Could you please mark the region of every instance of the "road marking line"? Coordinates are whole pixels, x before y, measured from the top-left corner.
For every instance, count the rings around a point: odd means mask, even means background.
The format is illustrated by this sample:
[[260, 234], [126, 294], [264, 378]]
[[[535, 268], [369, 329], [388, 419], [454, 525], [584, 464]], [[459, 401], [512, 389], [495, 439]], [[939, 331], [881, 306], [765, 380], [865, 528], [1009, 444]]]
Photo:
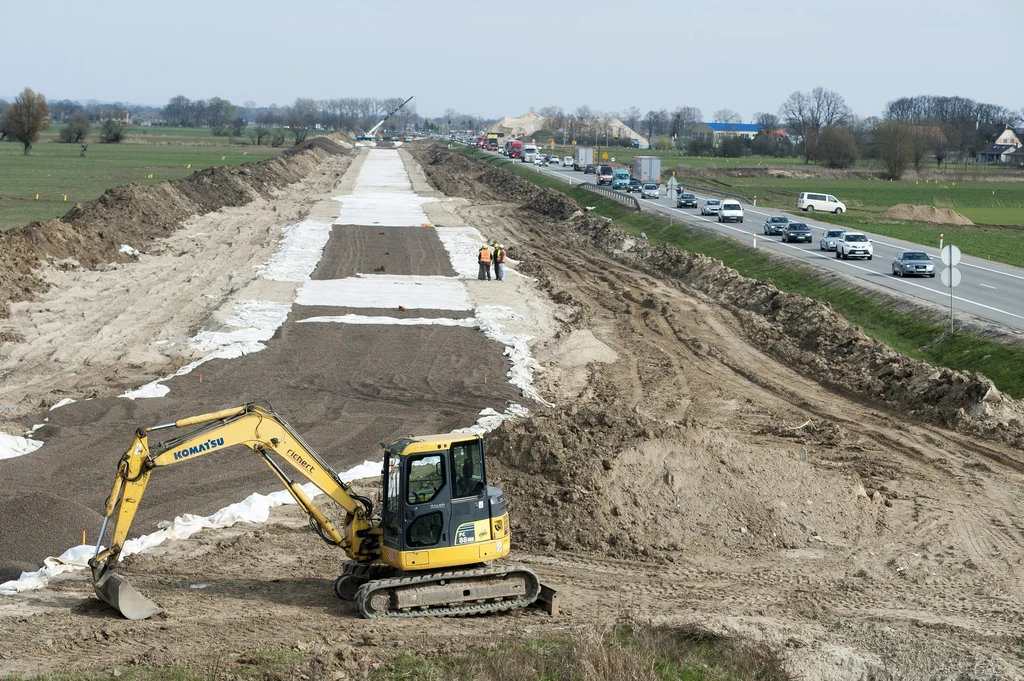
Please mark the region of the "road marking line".
[[[796, 245], [780, 241], [773, 243], [788, 247], [813, 257], [831, 260], [876, 276], [883, 277], [886, 281], [897, 282], [886, 277], [885, 273], [878, 272], [842, 259], [838, 259], [800, 248]], [[955, 300], [982, 308], [1018, 319], [1024, 320], [1024, 315], [1020, 315], [958, 296], [951, 296]], [[674, 211], [688, 217], [699, 219], [706, 222], [717, 223], [717, 220], [713, 220], [698, 214], [690, 214], [681, 209], [676, 208], [647, 199], [647, 204], [652, 204], [669, 212]], [[934, 294], [944, 295], [942, 291], [934, 289], [900, 278], [899, 282], [907, 285], [916, 287]], [[722, 226], [752, 237], [756, 233], [735, 227], [728, 223], [721, 223]], [[990, 270], [995, 273], [1022, 279], [1024, 278], [1016, 275]]]
[[996, 290], [996, 287], [988, 285], [983, 283], [979, 283], [980, 286], [991, 289]]

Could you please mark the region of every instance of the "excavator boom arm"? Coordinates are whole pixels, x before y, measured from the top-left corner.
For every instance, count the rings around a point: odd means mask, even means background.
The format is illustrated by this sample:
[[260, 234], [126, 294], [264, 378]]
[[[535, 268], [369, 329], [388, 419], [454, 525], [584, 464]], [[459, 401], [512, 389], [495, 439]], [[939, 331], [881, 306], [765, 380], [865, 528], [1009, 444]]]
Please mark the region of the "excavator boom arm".
[[[111, 580], [108, 573], [118, 560], [151, 474], [156, 469], [181, 463], [237, 445], [243, 445], [260, 455], [311, 520], [311, 524], [324, 540], [342, 547], [351, 559], [361, 562], [370, 562], [380, 557], [379, 531], [374, 524], [372, 501], [356, 494], [320, 456], [276, 413], [253, 404], [180, 420], [173, 423], [138, 430], [131, 445], [119, 462], [112, 491], [106, 502], [104, 525], [116, 514], [116, 521], [109, 548], [101, 552], [97, 542], [97, 553], [91, 561], [96, 591], [100, 598], [130, 617], [125, 608], [117, 603], [125, 598], [109, 591], [115, 584], [118, 590], [136, 592], [119, 578]], [[295, 480], [270, 456], [271, 451], [276, 453], [347, 512], [343, 534], [336, 529]], [[148, 441], [149, 433], [156, 430], [199, 426], [181, 436], [165, 440], [151, 449]], [[101, 585], [106, 585], [107, 593], [101, 593]]]

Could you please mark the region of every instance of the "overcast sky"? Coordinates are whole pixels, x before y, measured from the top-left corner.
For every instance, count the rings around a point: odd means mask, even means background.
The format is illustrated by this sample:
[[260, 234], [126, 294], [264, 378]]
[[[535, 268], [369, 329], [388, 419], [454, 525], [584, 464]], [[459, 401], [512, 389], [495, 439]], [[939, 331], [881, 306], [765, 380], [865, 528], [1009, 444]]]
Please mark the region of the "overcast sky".
[[551, 104], [571, 111], [584, 103], [599, 112], [698, 106], [707, 118], [719, 108], [734, 109], [748, 122], [759, 111], [775, 112], [791, 92], [820, 85], [838, 91], [859, 116], [878, 115], [888, 100], [909, 94], [959, 95], [1019, 110], [1024, 104], [1024, 89], [1020, 85], [1020, 0], [717, 0], [660, 2], [548, 0], [392, 2], [175, 0], [171, 2], [52, 1], [42, 4], [2, 0], [4, 29], [0, 45], [0, 96], [10, 97], [28, 86], [53, 99], [117, 101], [161, 106], [178, 93], [191, 99], [226, 98], [235, 103], [290, 104], [297, 97], [414, 97], [422, 115], [439, 115], [447, 108], [488, 117], [519, 114]]

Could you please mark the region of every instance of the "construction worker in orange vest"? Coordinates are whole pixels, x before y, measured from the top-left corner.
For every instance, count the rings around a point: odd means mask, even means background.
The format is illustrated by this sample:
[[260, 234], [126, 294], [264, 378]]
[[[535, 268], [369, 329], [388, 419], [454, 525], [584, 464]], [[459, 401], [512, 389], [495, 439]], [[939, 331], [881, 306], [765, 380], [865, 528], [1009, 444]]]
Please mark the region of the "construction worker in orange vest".
[[506, 252], [503, 244], [495, 243], [494, 257], [495, 269], [495, 274], [496, 280], [501, 281], [504, 279]]
[[491, 278], [490, 268], [492, 260], [492, 253], [489, 245], [486, 242], [480, 249], [478, 255], [479, 270], [478, 277], [479, 280], [490, 280]]

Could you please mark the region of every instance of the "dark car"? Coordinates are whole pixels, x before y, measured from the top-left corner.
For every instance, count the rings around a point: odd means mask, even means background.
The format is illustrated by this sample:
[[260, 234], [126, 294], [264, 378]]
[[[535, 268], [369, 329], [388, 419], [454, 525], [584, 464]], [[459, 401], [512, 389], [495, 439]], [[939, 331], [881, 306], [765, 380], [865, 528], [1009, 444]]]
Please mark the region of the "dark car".
[[596, 174], [596, 166], [593, 164], [587, 164], [584, 170], [585, 174]]
[[929, 255], [926, 252], [905, 250], [899, 253], [892, 262], [892, 275], [902, 277], [914, 275], [935, 277], [935, 266]]
[[804, 223], [793, 222], [789, 222], [783, 229], [781, 236], [781, 240], [788, 243], [804, 241], [808, 243], [812, 243], [812, 233], [810, 227]]
[[770, 216], [764, 221], [763, 230], [765, 235], [781, 235], [786, 227], [789, 223], [788, 217], [784, 216]]
[[640, 180], [634, 179], [630, 179], [629, 183], [626, 188], [627, 192], [638, 192], [642, 191], [642, 184]]
[[682, 193], [677, 197], [676, 206], [678, 208], [685, 208], [689, 207], [696, 208], [698, 207], [698, 199], [693, 193]]

